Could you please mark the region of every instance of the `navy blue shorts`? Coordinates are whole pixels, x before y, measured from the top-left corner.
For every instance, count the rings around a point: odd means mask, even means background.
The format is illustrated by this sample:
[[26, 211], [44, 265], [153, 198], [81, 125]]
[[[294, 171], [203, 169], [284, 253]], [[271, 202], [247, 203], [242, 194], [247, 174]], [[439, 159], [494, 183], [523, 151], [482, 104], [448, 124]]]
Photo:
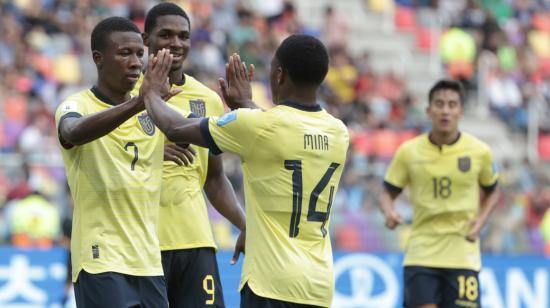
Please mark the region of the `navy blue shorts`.
[[168, 299], [171, 308], [217, 307], [221, 308], [225, 308], [222, 287], [214, 248], [208, 248], [199, 248], [162, 251], [162, 262], [166, 280]]
[[322, 308], [319, 306], [310, 305], [304, 304], [294, 303], [280, 300], [262, 297], [255, 294], [249, 287], [247, 282], [240, 291], [241, 295], [241, 299], [240, 308], [259, 308], [257, 307], [265, 308]]
[[80, 308], [93, 308], [97, 307], [106, 308], [118, 308], [141, 307], [159, 308], [168, 307], [168, 303], [166, 293], [166, 284], [163, 276], [135, 276], [112, 272], [108, 272], [96, 274], [90, 274], [82, 269], [74, 286], [76, 305]]
[[417, 266], [405, 266], [404, 271], [404, 282], [405, 286], [404, 303], [404, 307], [414, 307], [426, 304], [436, 304], [440, 307], [451, 308], [451, 307], [470, 308], [476, 308], [480, 307], [480, 289], [477, 271], [465, 269], [456, 269], [436, 268]]

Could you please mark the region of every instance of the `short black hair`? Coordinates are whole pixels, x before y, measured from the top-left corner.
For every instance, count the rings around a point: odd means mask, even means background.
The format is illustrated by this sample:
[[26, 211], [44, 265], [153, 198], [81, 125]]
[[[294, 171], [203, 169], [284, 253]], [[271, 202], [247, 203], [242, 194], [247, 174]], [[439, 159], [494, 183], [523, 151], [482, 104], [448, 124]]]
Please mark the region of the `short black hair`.
[[169, 2], [164, 2], [156, 5], [148, 12], [145, 19], [144, 28], [145, 33], [151, 34], [149, 33], [155, 28], [158, 17], [169, 15], [175, 15], [180, 16], [187, 20], [189, 27], [191, 27], [191, 23], [189, 18], [186, 12], [179, 6], [173, 3]]
[[107, 41], [110, 34], [114, 32], [133, 32], [141, 34], [139, 28], [130, 20], [126, 18], [120, 17], [109, 17], [99, 22], [94, 28], [91, 35], [91, 50], [104, 51], [107, 46]]
[[329, 57], [326, 49], [322, 42], [313, 36], [300, 34], [294, 34], [285, 39], [281, 44], [276, 51], [275, 57], [279, 62], [282, 68], [288, 71], [290, 78], [295, 82], [301, 84], [313, 84], [318, 85], [322, 83], [328, 71]]
[[458, 81], [451, 80], [445, 79], [441, 79], [443, 80], [440, 80], [430, 89], [428, 97], [429, 100], [428, 103], [431, 103], [433, 97], [437, 91], [444, 90], [450, 90], [454, 91], [459, 94], [460, 102], [463, 106], [465, 98], [464, 88], [462, 84]]

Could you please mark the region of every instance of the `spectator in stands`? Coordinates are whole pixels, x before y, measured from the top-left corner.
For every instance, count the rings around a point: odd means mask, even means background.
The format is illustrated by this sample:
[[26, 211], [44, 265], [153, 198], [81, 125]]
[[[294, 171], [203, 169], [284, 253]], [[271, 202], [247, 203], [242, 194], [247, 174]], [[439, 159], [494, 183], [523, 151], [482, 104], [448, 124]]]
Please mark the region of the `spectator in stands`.
[[330, 5], [325, 7], [323, 24], [322, 29], [322, 36], [325, 43], [329, 49], [334, 47], [338, 47], [347, 48], [349, 43], [349, 34], [350, 30], [347, 18], [343, 13], [336, 10]]
[[14, 246], [26, 248], [38, 247], [43, 248], [49, 248], [57, 241], [60, 229], [60, 218], [58, 209], [41, 194], [37, 192], [33, 192], [25, 198], [15, 201], [11, 204], [9, 223], [10, 221], [10, 228], [11, 242]]

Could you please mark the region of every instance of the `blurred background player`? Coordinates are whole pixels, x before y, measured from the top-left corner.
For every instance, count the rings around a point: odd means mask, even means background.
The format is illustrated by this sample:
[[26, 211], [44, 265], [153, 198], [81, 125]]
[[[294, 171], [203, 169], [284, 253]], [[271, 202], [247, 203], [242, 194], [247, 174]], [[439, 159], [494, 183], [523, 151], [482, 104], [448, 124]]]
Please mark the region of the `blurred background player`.
[[[330, 307], [334, 290], [334, 276], [332, 264], [332, 251], [328, 229], [330, 209], [342, 172], [349, 143], [348, 131], [342, 122], [330, 115], [318, 105], [316, 93], [328, 70], [328, 54], [323, 44], [313, 37], [306, 35], [292, 35], [283, 41], [273, 57], [270, 76], [273, 99], [277, 106], [269, 110], [241, 108], [219, 118], [187, 119], [167, 108], [156, 91], [163, 87], [163, 67], [171, 60], [167, 52], [161, 50], [154, 67], [147, 72], [142, 90], [148, 111], [154, 121], [170, 140], [208, 146], [213, 153], [231, 152], [241, 156], [244, 174], [247, 220], [246, 254], [241, 279], [241, 307]], [[226, 100], [230, 102], [251, 100], [250, 75], [238, 57], [231, 57], [226, 76], [229, 82], [220, 82]]]
[[138, 97], [130, 98], [130, 92], [138, 80], [143, 66], [144, 46], [140, 31], [129, 19], [113, 16], [102, 21], [95, 26], [91, 36], [91, 46], [98, 76], [96, 85], [67, 98], [57, 109], [56, 119], [69, 186], [75, 203], [71, 244], [72, 266], [72, 279], [74, 284], [77, 307], [167, 307], [166, 286], [164, 281], [156, 227], [160, 194], [163, 145], [162, 135], [155, 127], [143, 109], [143, 101]]
[[[498, 176], [490, 149], [486, 144], [469, 134], [460, 132], [458, 127], [459, 121], [463, 115], [464, 93], [461, 84], [455, 81], [441, 80], [432, 87], [429, 93], [429, 102], [427, 113], [432, 122], [431, 131], [404, 143], [398, 150], [389, 167], [384, 180], [385, 190], [381, 198], [381, 207], [385, 217], [385, 225], [392, 230], [404, 221], [394, 207], [394, 201], [405, 187], [409, 185], [414, 214], [411, 234], [406, 247], [404, 266], [404, 299], [406, 307], [480, 307], [480, 293], [478, 274], [481, 266], [479, 234], [496, 204], [498, 193], [496, 189]], [[480, 202], [480, 186], [484, 192]]]
[[[245, 228], [244, 213], [237, 200], [232, 187], [224, 173], [222, 160], [220, 156], [209, 155], [208, 148], [198, 147], [195, 160], [187, 166], [183, 166], [185, 162], [164, 161], [158, 231], [164, 272], [167, 284], [168, 298], [171, 307], [200, 307], [207, 306], [224, 307], [223, 294], [215, 252], [216, 247], [209, 221], [206, 201], [203, 195], [203, 188], [211, 204], [225, 217], [241, 230]], [[183, 64], [189, 52], [190, 46], [190, 22], [186, 13], [177, 5], [169, 2], [156, 5], [148, 13], [145, 19], [144, 43], [149, 49], [149, 54], [155, 54], [163, 48], [169, 49], [173, 59], [169, 75], [171, 88], [180, 90], [179, 94], [171, 98], [168, 103], [187, 114], [191, 112], [199, 117], [220, 116], [224, 113], [224, 107], [220, 97], [215, 92], [184, 72]], [[165, 145], [165, 155], [172, 156], [167, 158], [181, 157], [187, 150], [186, 145], [170, 144]], [[237, 251], [244, 249], [244, 239], [237, 243]], [[141, 80], [133, 91], [137, 94]]]

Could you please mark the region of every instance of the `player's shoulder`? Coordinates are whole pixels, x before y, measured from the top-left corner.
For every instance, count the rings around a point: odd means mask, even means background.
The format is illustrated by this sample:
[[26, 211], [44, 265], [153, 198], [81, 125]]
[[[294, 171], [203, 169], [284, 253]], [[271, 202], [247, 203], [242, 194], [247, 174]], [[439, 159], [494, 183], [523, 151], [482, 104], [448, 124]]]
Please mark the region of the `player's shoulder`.
[[329, 113], [326, 109], [322, 109], [322, 111], [321, 111], [330, 122], [331, 120], [331, 125], [335, 126], [343, 130], [348, 130], [347, 127], [342, 120]]
[[348, 128], [342, 120], [336, 117], [328, 112], [324, 109], [322, 111], [326, 116], [328, 122], [333, 129], [346, 138], [349, 143], [349, 130]]
[[226, 113], [218, 117], [213, 118], [215, 123], [219, 126], [225, 126], [230, 123], [240, 125], [245, 123], [258, 122], [264, 122], [258, 119], [267, 113], [260, 109], [243, 108], [239, 108]]
[[428, 141], [429, 143], [428, 135], [426, 132], [415, 137], [405, 141], [399, 146], [398, 150], [403, 151], [409, 151], [412, 149], [424, 146]]
[[70, 95], [63, 100], [62, 101], [56, 109], [60, 110], [64, 108], [73, 110], [74, 109], [80, 109], [85, 105], [89, 103], [92, 99], [91, 96], [91, 92], [89, 89], [85, 89]]
[[465, 132], [461, 132], [461, 138], [463, 138], [463, 142], [467, 147], [479, 150], [484, 152], [486, 151], [490, 151], [490, 147], [488, 144], [477, 137], [469, 133]]
[[219, 97], [218, 93], [213, 90], [203, 83], [198, 80], [192, 76], [186, 74], [185, 77], [185, 86], [187, 86], [193, 93], [197, 93], [200, 94], [196, 96], [198, 96], [209, 99], [214, 99], [218, 100], [220, 98]]

